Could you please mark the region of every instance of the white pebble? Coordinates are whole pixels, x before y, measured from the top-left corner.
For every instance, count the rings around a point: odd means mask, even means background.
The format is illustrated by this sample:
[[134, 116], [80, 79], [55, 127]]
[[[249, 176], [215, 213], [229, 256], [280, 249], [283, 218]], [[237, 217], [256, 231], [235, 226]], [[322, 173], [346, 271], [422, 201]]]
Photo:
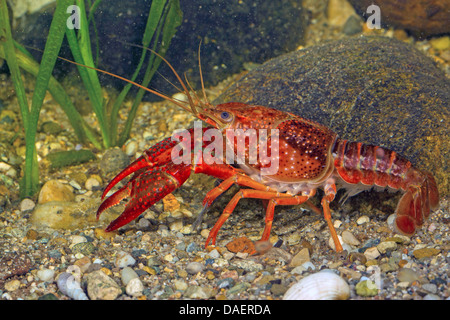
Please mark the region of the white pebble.
[[359, 240], [350, 232], [346, 230], [342, 232], [342, 237], [344, 242], [350, 245], [357, 246], [358, 246], [361, 244]]
[[52, 281], [55, 273], [55, 271], [50, 269], [44, 269], [37, 271], [37, 275], [40, 280], [45, 282], [50, 281]]
[[30, 199], [26, 198], [22, 200], [20, 204], [20, 209], [22, 212], [29, 211], [35, 208], [35, 203]]
[[358, 218], [356, 223], [359, 225], [360, 225], [370, 222], [370, 220], [368, 216], [364, 215], [362, 216], [359, 218]]
[[376, 247], [370, 247], [372, 248], [368, 248], [364, 253], [364, 254], [368, 261], [369, 260], [373, 260], [380, 256], [380, 253]]
[[75, 180], [71, 180], [70, 182], [69, 180], [69, 185], [73, 187], [73, 188], [77, 190], [81, 190], [82, 188]]
[[122, 268], [133, 265], [136, 261], [131, 255], [123, 251], [118, 252], [116, 258], [115, 262], [115, 266], [119, 268]]
[[72, 242], [71, 244], [72, 246], [78, 244], [78, 243], [82, 243], [87, 242], [87, 239], [83, 236], [77, 235], [73, 235], [72, 237], [71, 235]]
[[182, 219], [178, 219], [178, 220], [173, 221], [175, 222], [170, 223], [169, 227], [171, 231], [180, 231], [183, 227], [183, 221]]
[[201, 263], [197, 262], [190, 262], [186, 267], [186, 269], [187, 273], [192, 274], [197, 274], [197, 273], [202, 271], [203, 269], [203, 267]]
[[88, 178], [85, 183], [85, 188], [88, 190], [92, 190], [96, 188], [100, 187], [100, 183], [97, 179], [93, 178]]
[[217, 249], [215, 249], [211, 251], [208, 254], [209, 258], [212, 259], [216, 259], [220, 257], [220, 254]]
[[172, 282], [174, 286], [175, 289], [180, 291], [184, 291], [188, 288], [188, 284], [184, 281], [180, 279], [174, 279]]
[[126, 293], [131, 296], [135, 297], [143, 295], [142, 294], [143, 289], [144, 291], [144, 286], [142, 282], [139, 278], [132, 278], [126, 286]]
[[138, 274], [130, 267], [126, 267], [121, 270], [121, 278], [122, 282], [125, 286], [133, 279], [138, 278]]
[[335, 228], [339, 228], [342, 224], [342, 221], [340, 220], [335, 220], [333, 224]]
[[136, 141], [134, 140], [129, 140], [126, 144], [125, 150], [125, 154], [130, 157], [134, 156], [136, 153], [138, 149], [138, 145]]
[[393, 214], [389, 215], [389, 216], [387, 220], [387, 223], [388, 225], [391, 229], [394, 228], [394, 223], [396, 218], [396, 214]]

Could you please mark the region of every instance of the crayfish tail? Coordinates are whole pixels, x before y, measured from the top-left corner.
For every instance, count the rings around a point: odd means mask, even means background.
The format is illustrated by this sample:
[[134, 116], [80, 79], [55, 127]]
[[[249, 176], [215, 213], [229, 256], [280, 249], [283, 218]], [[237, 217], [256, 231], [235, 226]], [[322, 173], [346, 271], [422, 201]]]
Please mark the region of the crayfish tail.
[[396, 213], [395, 228], [401, 233], [410, 236], [415, 232], [417, 226], [421, 226], [428, 217], [431, 211], [437, 209], [439, 204], [439, 195], [436, 183], [432, 175], [427, 172], [423, 172], [423, 173], [413, 169], [415, 173], [419, 173], [420, 179], [420, 183], [411, 183], [407, 188], [406, 192], [400, 200], [397, 206]]

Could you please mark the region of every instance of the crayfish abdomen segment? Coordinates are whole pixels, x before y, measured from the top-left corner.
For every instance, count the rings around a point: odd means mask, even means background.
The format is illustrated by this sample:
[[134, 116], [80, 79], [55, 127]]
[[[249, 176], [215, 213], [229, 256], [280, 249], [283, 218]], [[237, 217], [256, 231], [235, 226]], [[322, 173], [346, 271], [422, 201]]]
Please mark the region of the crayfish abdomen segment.
[[333, 153], [336, 176], [346, 183], [352, 185], [360, 184], [370, 186], [388, 187], [395, 190], [401, 190], [405, 192], [398, 204], [395, 212], [396, 216], [395, 224], [398, 231], [407, 235], [412, 235], [415, 231], [416, 227], [422, 225], [432, 210], [437, 209], [439, 202], [439, 195], [436, 183], [432, 175], [426, 172], [423, 172], [413, 167], [411, 162], [400, 156], [394, 151], [377, 146], [369, 145], [357, 142], [349, 142], [346, 140], [337, 139], [333, 149]]

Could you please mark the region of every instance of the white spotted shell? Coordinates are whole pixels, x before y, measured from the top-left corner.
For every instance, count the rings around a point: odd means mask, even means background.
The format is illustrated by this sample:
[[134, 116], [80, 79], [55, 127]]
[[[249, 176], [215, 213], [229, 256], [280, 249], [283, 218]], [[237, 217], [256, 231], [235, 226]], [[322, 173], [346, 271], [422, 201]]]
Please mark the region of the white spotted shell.
[[304, 278], [290, 287], [283, 297], [283, 300], [347, 300], [350, 296], [350, 288], [346, 281], [331, 270], [323, 270]]

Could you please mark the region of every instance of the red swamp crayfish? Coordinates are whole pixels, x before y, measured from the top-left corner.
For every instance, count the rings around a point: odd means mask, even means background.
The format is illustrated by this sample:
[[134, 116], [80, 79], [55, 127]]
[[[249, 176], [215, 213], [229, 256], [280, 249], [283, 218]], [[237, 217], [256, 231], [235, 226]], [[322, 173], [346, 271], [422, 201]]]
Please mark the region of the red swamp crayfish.
[[[259, 198], [266, 202], [265, 226], [261, 239], [266, 242], [269, 238], [276, 205], [297, 205], [305, 203], [317, 210], [308, 200], [315, 195], [317, 189], [321, 188], [324, 192], [321, 204], [337, 253], [343, 250], [333, 224], [329, 205], [340, 188], [346, 189], [346, 196], [353, 196], [361, 191], [373, 188], [399, 190], [404, 193], [398, 202], [394, 226], [397, 232], [407, 235], [413, 235], [417, 227], [422, 225], [432, 210], [437, 210], [439, 203], [438, 189], [432, 174], [413, 167], [411, 162], [389, 149], [341, 139], [327, 127], [293, 114], [262, 106], [233, 102], [213, 106], [206, 97], [199, 56], [199, 68], [203, 94], [203, 100], [197, 95], [186, 80], [187, 86], [168, 61], [148, 48], [169, 66], [179, 82], [188, 101], [184, 102], [170, 97], [109, 72], [86, 66], [128, 82], [171, 102], [212, 126], [221, 137], [215, 136], [215, 143], [220, 140], [224, 147], [230, 147], [236, 155], [238, 149], [244, 147], [244, 159], [237, 163], [230, 162], [228, 157], [213, 148], [203, 139], [196, 139], [195, 128], [188, 129], [183, 139], [166, 138], [152, 147], [144, 151], [142, 155], [117, 175], [107, 186], [102, 195], [102, 201], [115, 185], [129, 175], [134, 174], [130, 180], [101, 204], [97, 212], [97, 220], [103, 211], [118, 204], [124, 199], [129, 200], [122, 214], [108, 225], [106, 231], [113, 231], [129, 223], [154, 204], [183, 185], [192, 172], [210, 175], [222, 180], [220, 184], [208, 192], [203, 201], [204, 209], [208, 208], [217, 198], [235, 184], [243, 188], [232, 197], [207, 237], [205, 248], [211, 241], [214, 246], [218, 231], [233, 211], [241, 198]], [[261, 156], [263, 149], [260, 143], [266, 141], [266, 155], [270, 155], [270, 161], [259, 156], [255, 161], [249, 161], [251, 147], [255, 147]], [[240, 129], [245, 135], [252, 130], [260, 140], [240, 140], [232, 133]], [[176, 150], [188, 150], [188, 161], [182, 161]], [[269, 131], [271, 135], [261, 140], [261, 133]], [[273, 166], [275, 160], [277, 170], [263, 171]], [[206, 134], [210, 127], [201, 129], [201, 134]]]

